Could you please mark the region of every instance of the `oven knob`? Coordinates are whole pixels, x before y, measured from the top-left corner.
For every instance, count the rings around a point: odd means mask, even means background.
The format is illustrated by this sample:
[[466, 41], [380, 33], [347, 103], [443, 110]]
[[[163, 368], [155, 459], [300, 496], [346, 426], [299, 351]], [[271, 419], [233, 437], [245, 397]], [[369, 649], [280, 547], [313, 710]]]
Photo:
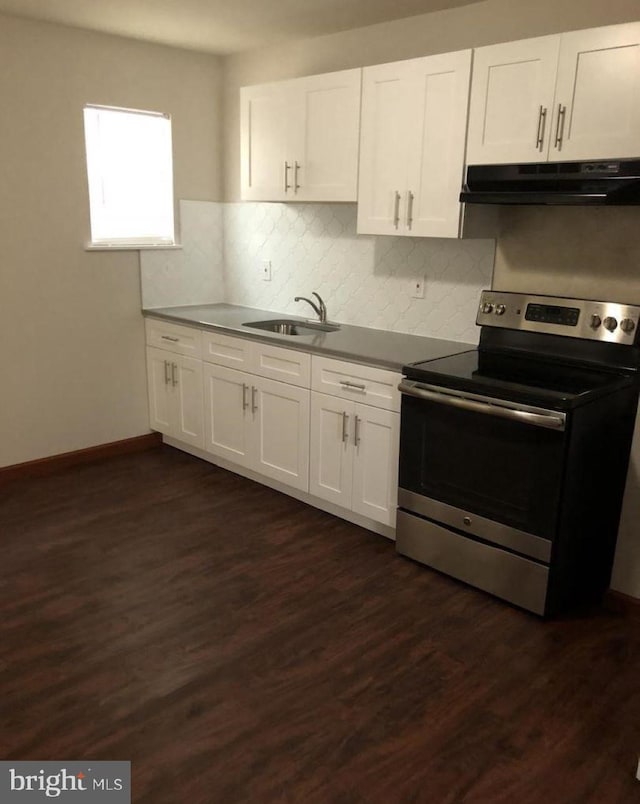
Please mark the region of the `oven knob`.
[[609, 316], [605, 318], [603, 323], [605, 328], [611, 332], [613, 332], [617, 327], [618, 323], [616, 317]]
[[495, 310], [495, 314], [498, 315], [502, 315], [506, 312], [506, 308], [504, 304], [497, 304]]
[[593, 329], [597, 329], [601, 325], [602, 321], [601, 317], [597, 314], [593, 314], [590, 321], [590, 325]]
[[623, 331], [627, 334], [632, 333], [635, 328], [635, 324], [632, 319], [626, 318], [621, 321], [620, 326]]
[[485, 302], [482, 307], [482, 313], [487, 314], [489, 314], [493, 312], [494, 306], [493, 304], [489, 302]]

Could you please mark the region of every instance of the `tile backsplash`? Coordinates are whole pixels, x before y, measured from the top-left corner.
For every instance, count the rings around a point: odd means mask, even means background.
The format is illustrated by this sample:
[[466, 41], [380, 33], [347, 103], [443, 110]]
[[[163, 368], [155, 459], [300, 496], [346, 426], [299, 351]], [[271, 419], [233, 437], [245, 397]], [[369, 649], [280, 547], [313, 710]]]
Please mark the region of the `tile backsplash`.
[[222, 205], [218, 203], [180, 200], [179, 208], [180, 240], [183, 248], [176, 250], [144, 250], [140, 252], [142, 303], [143, 308], [215, 303], [224, 301], [224, 279]]
[[[356, 204], [341, 204], [211, 203], [182, 201], [181, 206], [183, 251], [141, 252], [143, 306], [154, 307], [223, 301], [285, 313], [314, 316], [308, 305], [292, 301], [296, 295], [309, 296], [315, 289], [326, 302], [330, 320], [358, 325], [476, 343], [478, 335], [475, 316], [480, 290], [491, 285], [495, 247], [494, 240], [458, 240], [356, 235]], [[412, 299], [412, 282], [424, 276], [424, 299]], [[262, 280], [260, 270], [265, 259], [272, 263], [272, 281]]]
[[[480, 289], [490, 286], [494, 255], [494, 240], [454, 240], [356, 235], [356, 204], [281, 204], [226, 204], [223, 217], [225, 254], [226, 301], [306, 316], [313, 313], [307, 304], [293, 302], [294, 296], [308, 296], [315, 289], [327, 304], [330, 319], [344, 323], [465, 341], [476, 341], [475, 315]], [[425, 276], [425, 299], [411, 299], [412, 279]], [[259, 278], [261, 260], [271, 260], [273, 281], [265, 282]]]

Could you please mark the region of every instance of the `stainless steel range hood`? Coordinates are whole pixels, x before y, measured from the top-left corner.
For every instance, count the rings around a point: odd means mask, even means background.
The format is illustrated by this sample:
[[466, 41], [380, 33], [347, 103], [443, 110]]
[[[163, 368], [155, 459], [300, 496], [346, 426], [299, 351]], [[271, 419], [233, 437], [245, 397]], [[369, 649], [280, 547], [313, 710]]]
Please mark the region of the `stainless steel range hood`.
[[472, 165], [467, 168], [466, 183], [459, 200], [469, 204], [544, 205], [640, 205], [640, 159], [628, 160], [605, 160], [585, 162], [577, 162], [494, 165]]

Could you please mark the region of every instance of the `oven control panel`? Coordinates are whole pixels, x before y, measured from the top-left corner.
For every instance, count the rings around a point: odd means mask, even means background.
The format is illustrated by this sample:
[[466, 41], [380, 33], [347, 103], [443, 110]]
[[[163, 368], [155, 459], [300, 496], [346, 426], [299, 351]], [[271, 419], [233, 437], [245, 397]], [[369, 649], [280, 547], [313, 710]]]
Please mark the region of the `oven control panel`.
[[476, 321], [478, 325], [520, 330], [631, 345], [636, 343], [640, 326], [640, 306], [607, 302], [484, 290], [482, 293]]

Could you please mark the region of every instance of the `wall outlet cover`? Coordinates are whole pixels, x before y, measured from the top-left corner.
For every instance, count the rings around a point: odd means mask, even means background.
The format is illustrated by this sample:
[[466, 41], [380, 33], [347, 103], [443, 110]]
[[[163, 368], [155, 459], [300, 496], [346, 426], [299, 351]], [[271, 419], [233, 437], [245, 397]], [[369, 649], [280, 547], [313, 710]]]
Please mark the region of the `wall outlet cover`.
[[272, 276], [271, 265], [271, 260], [263, 260], [260, 265], [260, 274], [263, 281], [271, 281]]
[[425, 280], [424, 276], [413, 278], [411, 286], [411, 297], [417, 299], [424, 299], [425, 293]]

